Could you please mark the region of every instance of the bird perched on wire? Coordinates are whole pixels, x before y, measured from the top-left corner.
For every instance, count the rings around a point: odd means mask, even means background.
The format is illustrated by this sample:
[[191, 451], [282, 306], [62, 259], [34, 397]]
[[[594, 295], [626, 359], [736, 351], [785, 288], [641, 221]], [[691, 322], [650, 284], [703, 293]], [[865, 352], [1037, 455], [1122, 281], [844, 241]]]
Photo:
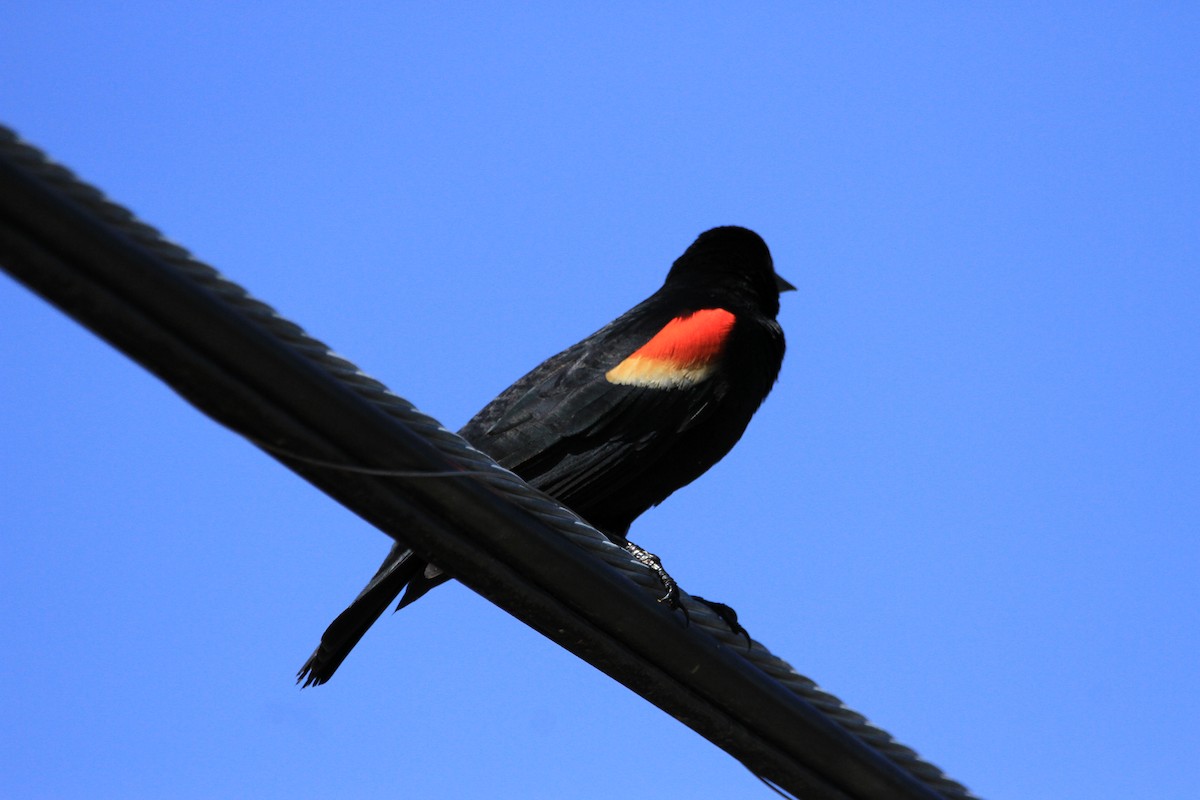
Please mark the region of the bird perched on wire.
[[[796, 288], [776, 274], [768, 247], [755, 232], [728, 225], [706, 231], [674, 262], [662, 287], [650, 297], [587, 338], [543, 362], [488, 404], [459, 431], [462, 437], [537, 488], [551, 495], [658, 572], [673, 601], [674, 584], [656, 559], [624, 538], [634, 519], [704, 473], [733, 447], [777, 379], [785, 349], [783, 332], [776, 320], [781, 292]], [[397, 542], [364, 590], [324, 633], [320, 645], [298, 673], [305, 686], [326, 683], [367, 630], [403, 591], [397, 609], [404, 607], [450, 577]]]

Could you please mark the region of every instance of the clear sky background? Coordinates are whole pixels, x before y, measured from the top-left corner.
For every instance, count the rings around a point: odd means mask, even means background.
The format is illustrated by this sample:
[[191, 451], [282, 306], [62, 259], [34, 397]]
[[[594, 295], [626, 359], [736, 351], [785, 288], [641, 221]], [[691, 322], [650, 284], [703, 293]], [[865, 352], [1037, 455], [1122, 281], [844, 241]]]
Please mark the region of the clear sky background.
[[[617, 4], [565, 11], [561, 4], [472, 4], [6, 3], [0, 58], [0, 119], [452, 428], [512, 380], [650, 294], [695, 234], [716, 224], [746, 224], [767, 238], [780, 272], [800, 288], [782, 303], [789, 350], [780, 382], [735, 452], [632, 529], [689, 591], [733, 604], [757, 639], [985, 798], [1193, 798], [1200, 781], [1200, 413], [1200, 12], [1195, 4], [821, 4]], [[456, 583], [377, 626], [327, 687], [298, 691], [292, 678], [325, 627], [374, 570], [390, 540], [176, 397], [168, 388], [5, 276], [0, 278], [0, 633], [0, 795], [16, 798], [237, 797], [772, 797], [736, 760]]]

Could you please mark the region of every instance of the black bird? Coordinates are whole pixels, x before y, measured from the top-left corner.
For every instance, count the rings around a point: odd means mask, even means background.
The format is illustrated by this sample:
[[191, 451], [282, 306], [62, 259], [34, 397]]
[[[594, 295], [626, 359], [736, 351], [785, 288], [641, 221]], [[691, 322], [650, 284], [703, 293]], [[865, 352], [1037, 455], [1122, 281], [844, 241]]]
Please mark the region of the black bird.
[[[537, 366], [487, 405], [459, 431], [465, 439], [535, 487], [555, 497], [613, 540], [645, 560], [648, 555], [624, 538], [635, 518], [705, 472], [733, 447], [777, 379], [785, 349], [784, 336], [776, 320], [780, 293], [795, 288], [777, 275], [766, 243], [749, 229], [729, 225], [703, 232], [672, 266], [662, 287], [653, 295], [594, 334]], [[397, 542], [365, 589], [333, 622], [297, 677], [305, 686], [326, 683], [367, 630], [403, 590], [398, 610], [450, 577]], [[670, 594], [674, 583], [659, 569]]]

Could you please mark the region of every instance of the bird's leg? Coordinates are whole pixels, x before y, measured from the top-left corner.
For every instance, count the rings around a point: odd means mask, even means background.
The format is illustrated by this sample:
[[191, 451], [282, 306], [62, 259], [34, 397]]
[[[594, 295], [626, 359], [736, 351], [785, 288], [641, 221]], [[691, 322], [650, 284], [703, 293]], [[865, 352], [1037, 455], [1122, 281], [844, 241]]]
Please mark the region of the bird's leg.
[[[676, 582], [663, 567], [660, 558], [623, 537], [612, 536], [618, 539], [620, 546], [634, 557], [639, 562], [650, 568], [659, 579], [665, 589], [665, 594], [657, 600], [683, 612], [686, 622], [691, 623], [690, 614], [680, 601], [680, 593]], [[724, 621], [735, 635], [741, 635], [746, 641], [747, 651], [752, 647], [751, 636], [739, 622], [736, 611], [728, 605], [712, 601], [693, 595], [693, 599], [705, 605]]]
[[680, 602], [678, 585], [662, 565], [660, 558], [628, 540], [623, 540], [622, 547], [638, 561], [651, 569], [659, 579], [665, 589], [665, 593], [657, 602], [667, 603], [672, 609], [681, 609], [687, 618], [687, 612]]
[[752, 645], [752, 640], [745, 628], [739, 623], [736, 611], [727, 605], [693, 595], [692, 599], [705, 605], [726, 623], [735, 635], [740, 635], [745, 638], [748, 651]]

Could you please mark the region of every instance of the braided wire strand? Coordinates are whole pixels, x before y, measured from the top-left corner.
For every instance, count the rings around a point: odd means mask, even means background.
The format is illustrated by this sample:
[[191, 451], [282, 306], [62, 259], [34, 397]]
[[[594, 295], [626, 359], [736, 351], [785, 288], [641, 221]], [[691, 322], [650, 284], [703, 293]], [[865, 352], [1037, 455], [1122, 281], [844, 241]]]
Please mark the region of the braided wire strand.
[[[568, 509], [525, 482], [353, 364], [233, 282], [105, 196], [5, 127], [0, 125], [0, 153], [15, 163], [213, 294], [388, 415], [433, 444], [440, 453], [501, 496], [623, 574], [656, 600], [662, 592], [661, 582], [652, 571]], [[754, 640], [747, 648], [745, 639], [709, 608], [681, 591], [681, 600], [693, 627], [701, 629], [935, 791], [951, 800], [977, 800], [974, 794], [888, 734]]]

